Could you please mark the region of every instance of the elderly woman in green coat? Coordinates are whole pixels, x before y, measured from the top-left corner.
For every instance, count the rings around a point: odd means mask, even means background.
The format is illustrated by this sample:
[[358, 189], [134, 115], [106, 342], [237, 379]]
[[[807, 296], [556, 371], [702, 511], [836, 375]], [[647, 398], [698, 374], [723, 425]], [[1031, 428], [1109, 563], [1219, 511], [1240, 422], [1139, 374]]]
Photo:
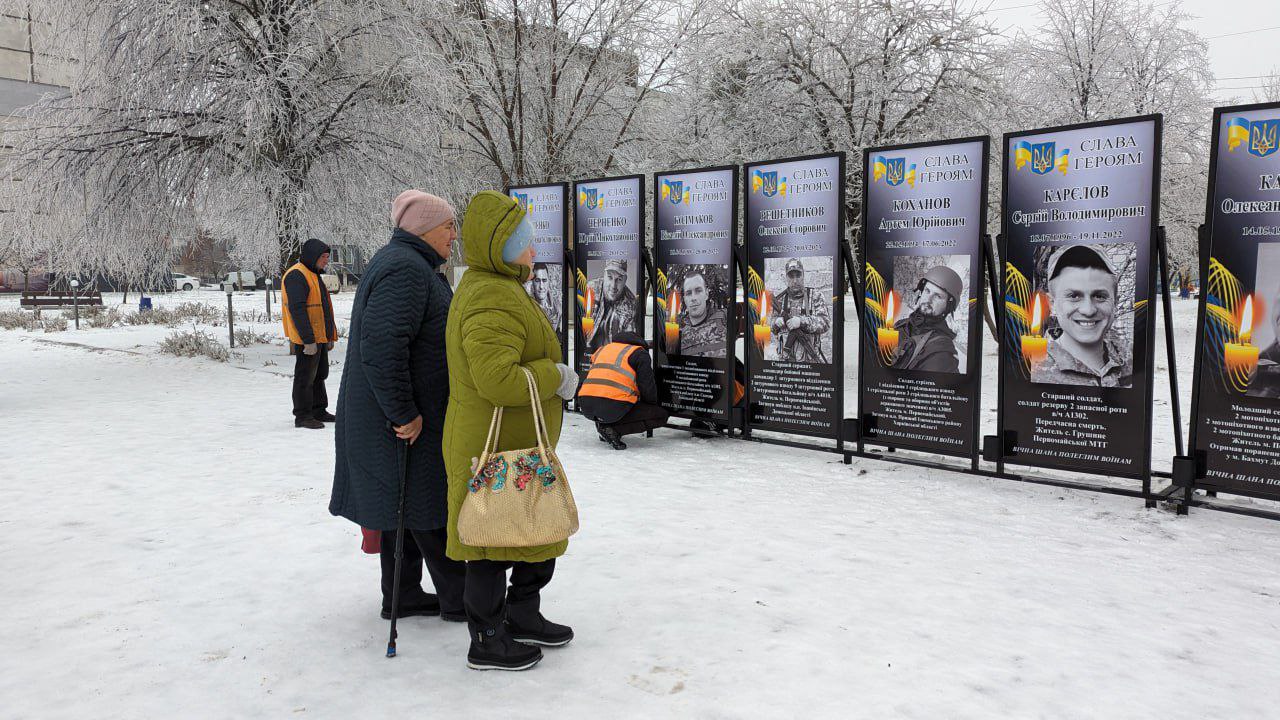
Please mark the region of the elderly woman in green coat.
[[[545, 314], [521, 285], [531, 274], [533, 227], [516, 201], [500, 193], [485, 190], [474, 197], [466, 208], [461, 234], [467, 268], [455, 292], [445, 330], [450, 392], [442, 445], [448, 477], [448, 557], [466, 561], [465, 607], [471, 632], [468, 665], [475, 669], [524, 670], [541, 660], [539, 646], [562, 646], [574, 638], [571, 628], [546, 621], [540, 611], [540, 591], [551, 580], [556, 559], [566, 551], [567, 541], [539, 547], [503, 548], [462, 545], [456, 527], [475, 459], [481, 454], [495, 406], [505, 407], [497, 450], [519, 449], [537, 445], [524, 367], [533, 372], [552, 444], [558, 441], [563, 413], [562, 399], [572, 399], [579, 378], [563, 361], [557, 336]], [[512, 571], [508, 589], [506, 571]]]

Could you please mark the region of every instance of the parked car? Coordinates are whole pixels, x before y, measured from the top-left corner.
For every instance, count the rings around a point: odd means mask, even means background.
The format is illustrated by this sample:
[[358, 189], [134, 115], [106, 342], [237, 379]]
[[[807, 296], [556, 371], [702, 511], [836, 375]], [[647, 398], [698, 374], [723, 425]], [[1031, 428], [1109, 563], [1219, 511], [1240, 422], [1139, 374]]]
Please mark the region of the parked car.
[[232, 271], [227, 274], [224, 281], [233, 283], [235, 290], [240, 291], [248, 289], [254, 289], [257, 287], [258, 279], [255, 273], [251, 271]]
[[170, 273], [170, 281], [174, 290], [190, 291], [198, 289], [202, 286], [199, 278], [183, 274]]

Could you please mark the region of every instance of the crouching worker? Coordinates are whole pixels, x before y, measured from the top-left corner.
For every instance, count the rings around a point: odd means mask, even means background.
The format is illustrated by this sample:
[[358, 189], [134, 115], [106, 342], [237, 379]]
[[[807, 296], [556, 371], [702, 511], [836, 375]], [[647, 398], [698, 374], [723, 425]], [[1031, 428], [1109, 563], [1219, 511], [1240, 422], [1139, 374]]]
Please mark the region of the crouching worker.
[[617, 450], [627, 449], [621, 437], [664, 426], [670, 414], [658, 404], [657, 386], [647, 344], [639, 335], [629, 331], [616, 334], [611, 342], [598, 349], [592, 356], [592, 365], [578, 392], [577, 404], [584, 416], [596, 422], [600, 438]]

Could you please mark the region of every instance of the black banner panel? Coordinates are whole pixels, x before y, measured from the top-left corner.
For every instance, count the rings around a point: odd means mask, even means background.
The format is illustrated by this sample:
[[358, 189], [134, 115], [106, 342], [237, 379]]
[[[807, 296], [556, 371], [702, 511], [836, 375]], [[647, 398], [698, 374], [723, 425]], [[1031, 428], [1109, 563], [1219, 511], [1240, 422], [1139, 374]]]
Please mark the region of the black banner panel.
[[1208, 247], [1202, 249], [1202, 278], [1191, 445], [1198, 457], [1204, 486], [1244, 495], [1280, 499], [1280, 105], [1276, 104], [1225, 108], [1215, 110], [1207, 225]]
[[1004, 136], [1002, 238], [1004, 321], [1001, 343], [999, 428], [1006, 441], [1013, 435], [1013, 448], [1006, 446], [1007, 462], [1124, 477], [1146, 478], [1150, 464], [1153, 325], [1150, 304], [1154, 296], [1153, 241], [1158, 220], [1161, 116], [1146, 117], [1008, 134]]
[[565, 263], [567, 234], [567, 183], [514, 186], [508, 189], [508, 194], [519, 203], [534, 226], [534, 266], [529, 281], [525, 283], [526, 290], [544, 311], [561, 344], [562, 352], [567, 355], [567, 321], [568, 296], [566, 289], [567, 268]]
[[746, 292], [748, 319], [748, 366], [752, 424], [762, 429], [836, 438], [841, 417], [843, 378], [842, 351], [841, 260], [844, 154], [827, 155], [747, 164], [744, 185], [744, 220], [749, 268]]
[[971, 458], [977, 454], [981, 364], [983, 265], [982, 245], [986, 227], [987, 137], [946, 142], [868, 149], [864, 155], [863, 256], [865, 263], [862, 332], [860, 336], [859, 403], [863, 441]]
[[575, 306], [578, 332], [575, 343], [575, 361], [578, 372], [584, 375], [589, 369], [591, 352], [609, 343], [618, 332], [629, 331], [643, 335], [644, 308], [640, 299], [642, 295], [641, 240], [645, 225], [643, 175], [628, 176], [575, 182], [574, 247], [575, 269]]
[[660, 173], [654, 176], [654, 249], [656, 268], [654, 307], [655, 370], [661, 404], [676, 415], [729, 423], [734, 355], [733, 344], [735, 281], [732, 262], [737, 229], [737, 167], [726, 167], [691, 171]]

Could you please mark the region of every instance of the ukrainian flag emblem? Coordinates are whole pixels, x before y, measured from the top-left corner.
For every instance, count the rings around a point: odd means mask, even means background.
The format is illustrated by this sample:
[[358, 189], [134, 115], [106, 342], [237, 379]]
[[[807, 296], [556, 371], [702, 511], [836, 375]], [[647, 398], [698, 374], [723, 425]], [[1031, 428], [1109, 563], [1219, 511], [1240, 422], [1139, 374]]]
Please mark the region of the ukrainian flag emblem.
[[1036, 143], [1031, 143], [1024, 141], [1015, 146], [1015, 169], [1021, 169], [1028, 164], [1034, 174], [1047, 174], [1055, 169], [1065, 175], [1069, 167], [1069, 148], [1064, 148], [1058, 153], [1055, 141]]
[[688, 189], [684, 187], [682, 180], [671, 181], [663, 179], [661, 187], [661, 195], [662, 199], [667, 200], [673, 204], [690, 203], [690, 193]]
[[899, 186], [905, 181], [910, 187], [914, 187], [914, 182], [916, 175], [916, 165], [907, 166], [905, 158], [886, 158], [881, 157], [876, 160], [877, 165], [883, 167], [883, 173], [877, 168], [877, 179], [882, 176], [889, 186]]
[[579, 207], [584, 205], [588, 208], [593, 210], [599, 207], [598, 188], [584, 188], [579, 190]]
[[529, 212], [529, 203], [528, 194], [526, 193], [513, 192], [511, 196], [526, 214]]
[[766, 197], [773, 197], [779, 195], [786, 197], [786, 176], [779, 176], [777, 171], [762, 172], [758, 170], [753, 172], [752, 181], [752, 191], [761, 193]]
[[1227, 128], [1228, 152], [1234, 152], [1244, 143], [1250, 155], [1263, 158], [1275, 153], [1280, 146], [1280, 118], [1252, 121], [1242, 118], [1236, 118], [1229, 123]]

